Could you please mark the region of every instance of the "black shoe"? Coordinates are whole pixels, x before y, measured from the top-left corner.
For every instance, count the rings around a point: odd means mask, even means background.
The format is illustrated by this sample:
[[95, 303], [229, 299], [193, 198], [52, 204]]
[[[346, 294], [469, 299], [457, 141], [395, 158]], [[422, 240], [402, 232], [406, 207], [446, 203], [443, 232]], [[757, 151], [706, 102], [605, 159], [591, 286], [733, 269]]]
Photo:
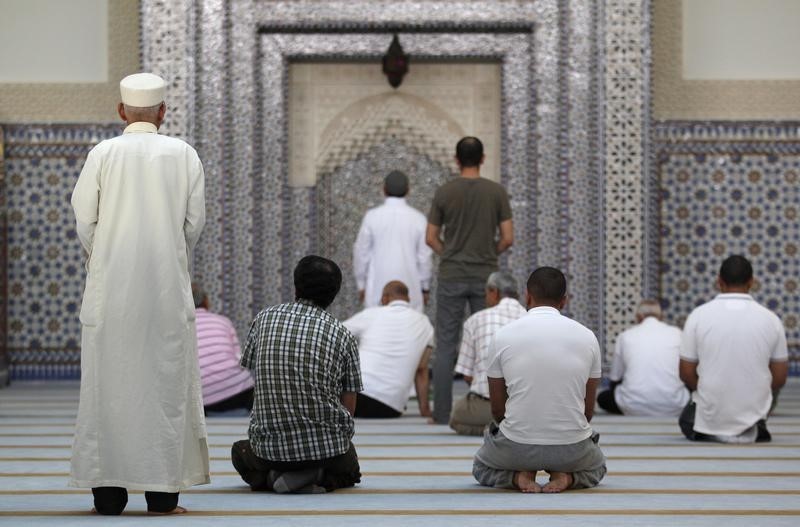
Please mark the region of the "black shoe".
[[766, 422], [763, 418], [756, 423], [757, 431], [757, 436], [755, 442], [759, 443], [760, 442], [770, 442], [772, 438], [771, 435], [766, 426]]

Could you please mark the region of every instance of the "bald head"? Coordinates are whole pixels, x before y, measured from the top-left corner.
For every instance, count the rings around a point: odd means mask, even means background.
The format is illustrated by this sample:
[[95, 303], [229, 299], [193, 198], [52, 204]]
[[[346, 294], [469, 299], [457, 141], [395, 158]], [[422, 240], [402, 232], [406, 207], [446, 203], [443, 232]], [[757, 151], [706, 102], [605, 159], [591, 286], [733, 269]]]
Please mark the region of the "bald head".
[[382, 292], [381, 303], [382, 305], [386, 305], [393, 301], [398, 300], [409, 301], [409, 291], [407, 286], [402, 281], [391, 281], [385, 285]]

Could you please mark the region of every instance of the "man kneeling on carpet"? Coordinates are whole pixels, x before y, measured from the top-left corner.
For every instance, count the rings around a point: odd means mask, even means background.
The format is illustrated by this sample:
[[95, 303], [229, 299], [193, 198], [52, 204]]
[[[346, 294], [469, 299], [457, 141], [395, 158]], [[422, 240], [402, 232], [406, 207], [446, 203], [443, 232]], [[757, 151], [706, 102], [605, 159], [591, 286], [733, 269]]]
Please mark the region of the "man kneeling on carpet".
[[[556, 493], [569, 489], [595, 487], [606, 473], [605, 459], [589, 424], [592, 417], [596, 391], [601, 375], [601, 365], [599, 344], [594, 334], [587, 328], [559, 313], [566, 303], [566, 280], [562, 272], [552, 267], [540, 267], [531, 274], [527, 284], [527, 304], [530, 309], [526, 315], [496, 331], [493, 344], [489, 347], [487, 372], [492, 413], [498, 425], [492, 422], [484, 437], [484, 443], [475, 456], [472, 473], [481, 485], [502, 488], [516, 488], [524, 492]], [[550, 474], [549, 482], [541, 487], [535, 480], [540, 469]]]
[[772, 438], [765, 424], [774, 399], [785, 383], [788, 375], [788, 352], [785, 330], [778, 316], [754, 300], [749, 293], [754, 284], [752, 264], [741, 255], [731, 255], [721, 265], [717, 280], [720, 293], [712, 300], [694, 309], [686, 320], [682, 338], [679, 369], [681, 378], [689, 389], [693, 391], [692, 399], [680, 415], [679, 426], [689, 440], [731, 443], [769, 442]]
[[389, 281], [382, 290], [381, 306], [367, 308], [342, 323], [359, 339], [359, 351], [364, 390], [358, 394], [355, 417], [374, 418], [392, 418], [401, 416], [408, 401], [410, 389], [413, 383], [417, 396], [420, 415], [431, 416], [428, 397], [429, 383], [428, 365], [430, 357], [434, 330], [426, 315], [411, 307], [408, 287], [402, 281]]
[[298, 492], [326, 492], [360, 483], [360, 469], [355, 449], [351, 441], [354, 433], [354, 414], [357, 392], [363, 390], [356, 339], [344, 326], [325, 310], [333, 301], [340, 289], [342, 277], [341, 270], [334, 262], [317, 256], [305, 256], [294, 269], [295, 301], [266, 308], [258, 314], [251, 326], [241, 364], [252, 371], [255, 379], [255, 397], [249, 428], [249, 439], [236, 442], [232, 449], [232, 465], [253, 490], [272, 490], [279, 493]]

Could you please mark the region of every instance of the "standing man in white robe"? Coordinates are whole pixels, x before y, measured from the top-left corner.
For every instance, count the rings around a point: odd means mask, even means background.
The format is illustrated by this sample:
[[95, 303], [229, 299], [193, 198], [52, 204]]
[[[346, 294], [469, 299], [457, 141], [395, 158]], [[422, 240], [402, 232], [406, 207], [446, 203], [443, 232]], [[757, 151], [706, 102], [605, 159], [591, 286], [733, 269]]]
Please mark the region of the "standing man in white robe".
[[92, 488], [97, 513], [118, 516], [127, 505], [127, 490], [144, 491], [150, 514], [185, 513], [177, 504], [180, 490], [210, 481], [206, 431], [203, 413], [189, 267], [191, 252], [198, 239], [205, 220], [203, 167], [195, 150], [181, 140], [157, 134], [166, 113], [164, 80], [154, 74], [140, 73], [122, 79], [119, 115], [128, 125], [121, 136], [101, 142], [90, 151], [72, 196], [78, 236], [88, 255], [86, 287], [81, 310], [82, 336], [80, 402], [71, 462], [71, 487]]
[[424, 214], [407, 204], [405, 198], [409, 189], [409, 180], [403, 172], [393, 171], [387, 175], [384, 181], [384, 193], [386, 197], [384, 204], [369, 210], [363, 220], [354, 247], [353, 265], [360, 299], [366, 308], [380, 306], [383, 287], [391, 281], [399, 281], [408, 285], [411, 307], [422, 312], [427, 301], [432, 271], [431, 257], [433, 251], [426, 245], [425, 236], [427, 221]]

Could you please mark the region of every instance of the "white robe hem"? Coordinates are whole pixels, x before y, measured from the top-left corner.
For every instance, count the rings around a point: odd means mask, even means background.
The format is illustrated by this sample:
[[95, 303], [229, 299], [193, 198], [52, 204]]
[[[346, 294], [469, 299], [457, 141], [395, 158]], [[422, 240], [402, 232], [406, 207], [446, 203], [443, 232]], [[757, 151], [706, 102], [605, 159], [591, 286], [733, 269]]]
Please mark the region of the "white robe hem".
[[179, 484], [175, 485], [155, 484], [117, 480], [99, 480], [95, 481], [87, 480], [79, 480], [71, 479], [68, 484], [70, 487], [83, 488], [112, 487], [120, 487], [128, 490], [172, 493], [176, 493], [194, 486], [206, 484], [210, 484], [210, 475], [199, 475], [187, 478]]

